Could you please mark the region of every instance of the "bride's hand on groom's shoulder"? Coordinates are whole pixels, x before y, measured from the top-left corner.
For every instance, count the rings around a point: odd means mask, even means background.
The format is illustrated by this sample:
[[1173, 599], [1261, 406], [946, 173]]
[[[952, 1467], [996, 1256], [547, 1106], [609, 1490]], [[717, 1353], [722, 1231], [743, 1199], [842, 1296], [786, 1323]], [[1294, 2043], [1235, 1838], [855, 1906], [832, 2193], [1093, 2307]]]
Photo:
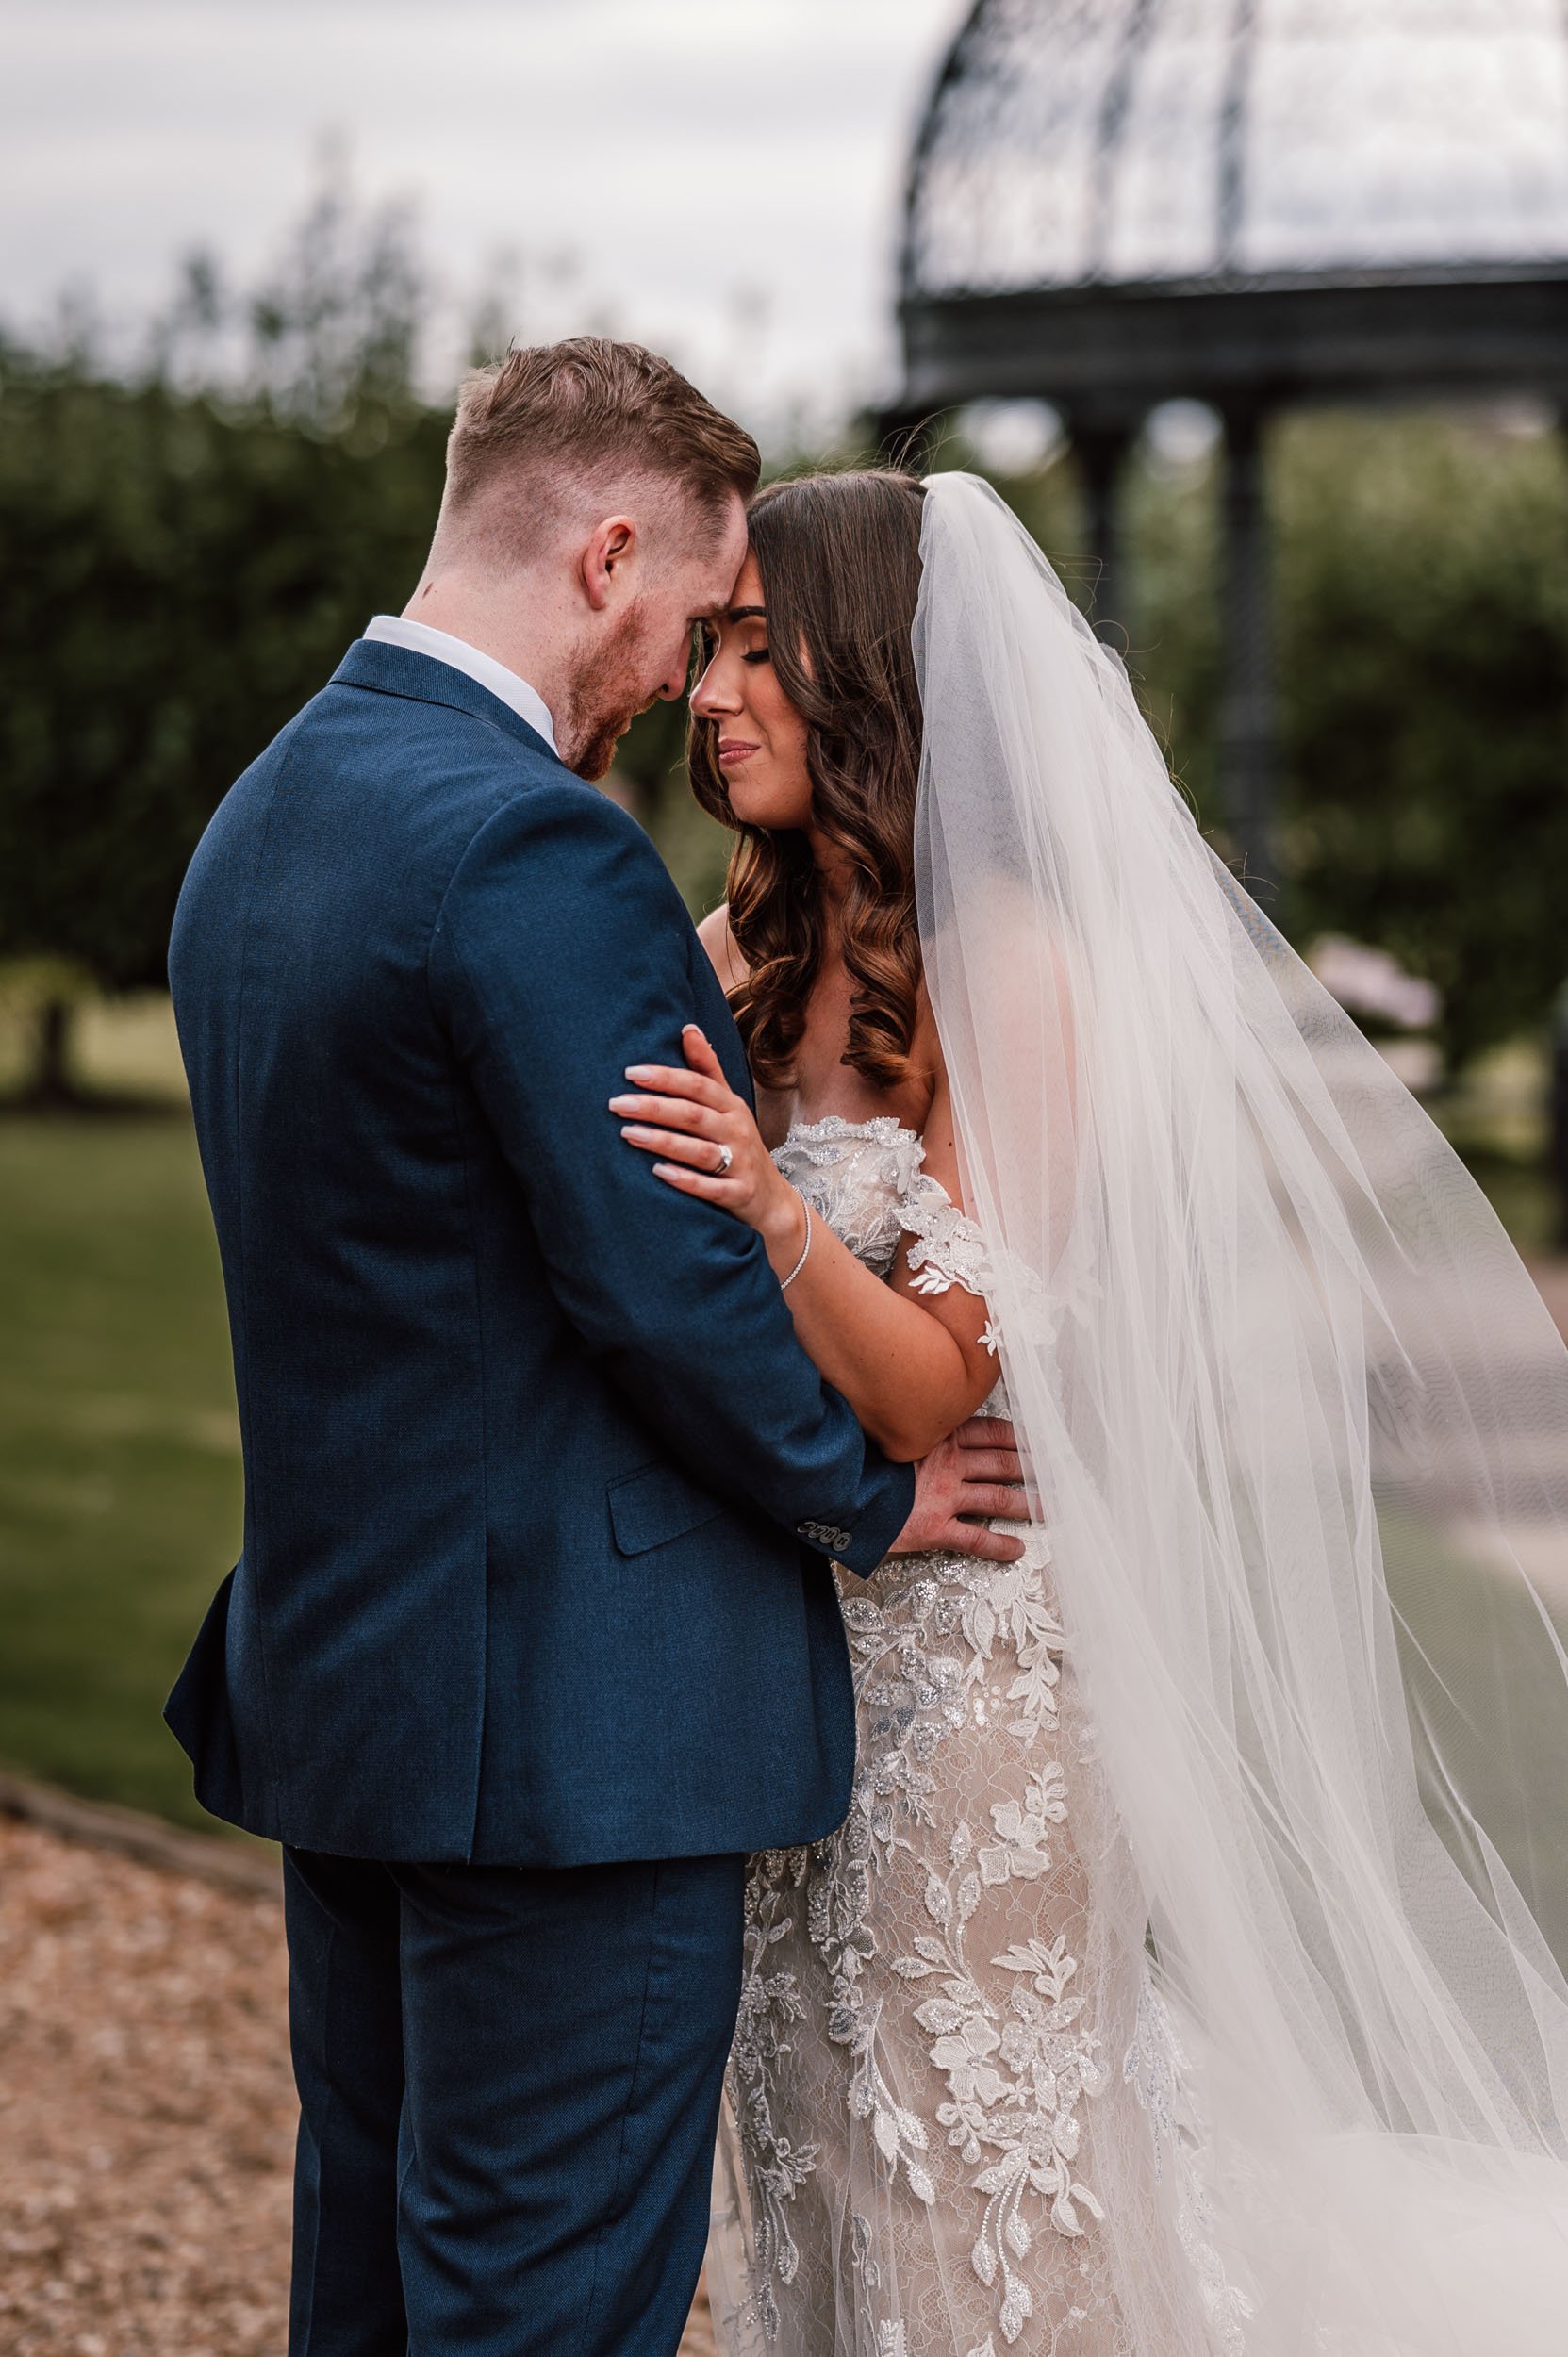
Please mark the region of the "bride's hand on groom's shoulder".
[[990, 1529], [989, 1519], [1026, 1522], [1032, 1517], [1012, 1424], [1003, 1419], [976, 1417], [961, 1426], [917, 1464], [915, 1507], [891, 1552], [898, 1554], [938, 1552], [966, 1555], [998, 1562], [1015, 1561], [1023, 1552], [1022, 1541], [1012, 1533]]
[[771, 1160], [748, 1103], [729, 1085], [714, 1049], [697, 1025], [686, 1025], [682, 1035], [687, 1068], [638, 1063], [626, 1069], [629, 1090], [609, 1099], [609, 1110], [622, 1119], [621, 1136], [631, 1147], [656, 1156], [654, 1174], [668, 1185], [729, 1211], [770, 1241], [798, 1240], [802, 1223], [801, 1198]]

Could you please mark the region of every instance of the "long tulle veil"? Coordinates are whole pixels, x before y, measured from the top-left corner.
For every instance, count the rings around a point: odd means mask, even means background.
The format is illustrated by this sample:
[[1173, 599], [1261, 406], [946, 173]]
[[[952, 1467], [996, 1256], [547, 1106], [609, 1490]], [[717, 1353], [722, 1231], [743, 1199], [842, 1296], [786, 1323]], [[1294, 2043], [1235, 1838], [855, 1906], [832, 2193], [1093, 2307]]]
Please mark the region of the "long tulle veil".
[[927, 483], [916, 649], [926, 720], [916, 854], [923, 954], [955, 1103], [969, 1207], [991, 1241], [1004, 1375], [1051, 1535], [1063, 1614], [1124, 1838], [1147, 1897], [1149, 1970], [1185, 2161], [1199, 2179], [1214, 2346], [1289, 2357], [1558, 2357], [1568, 2345], [1568, 1355], [1485, 1199], [1424, 1113], [1204, 844], [1114, 658], [1077, 615], [1040, 551], [986, 485], [954, 473]]

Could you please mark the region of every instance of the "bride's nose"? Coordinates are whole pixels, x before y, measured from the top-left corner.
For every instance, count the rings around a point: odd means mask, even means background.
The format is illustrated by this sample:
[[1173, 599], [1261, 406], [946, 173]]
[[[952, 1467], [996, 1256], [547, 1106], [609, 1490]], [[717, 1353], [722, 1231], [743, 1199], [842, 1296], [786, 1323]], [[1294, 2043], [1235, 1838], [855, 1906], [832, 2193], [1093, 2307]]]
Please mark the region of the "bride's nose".
[[736, 712], [740, 707], [740, 699], [734, 683], [725, 677], [726, 669], [721, 653], [716, 653], [693, 689], [689, 707], [698, 717], [708, 718]]

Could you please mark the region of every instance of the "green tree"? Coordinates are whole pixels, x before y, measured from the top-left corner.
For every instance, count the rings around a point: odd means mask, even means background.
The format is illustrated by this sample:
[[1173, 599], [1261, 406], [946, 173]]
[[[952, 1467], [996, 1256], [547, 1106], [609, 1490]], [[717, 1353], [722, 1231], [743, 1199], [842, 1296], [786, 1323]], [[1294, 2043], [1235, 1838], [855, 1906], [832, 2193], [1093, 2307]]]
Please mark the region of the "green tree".
[[1540, 1025], [1568, 965], [1561, 897], [1568, 871], [1568, 470], [1557, 437], [1523, 438], [1428, 420], [1324, 421], [1285, 437], [1278, 469], [1286, 747], [1292, 790], [1286, 846], [1296, 930], [1340, 929], [1383, 945], [1444, 991], [1444, 1042], [1453, 1066], [1490, 1044]]
[[[77, 328], [44, 352], [0, 344], [0, 958], [65, 961], [111, 991], [157, 982], [180, 876], [205, 820], [233, 777], [324, 679], [369, 612], [402, 603], [418, 574], [439, 494], [446, 418], [416, 390], [430, 299], [404, 222], [393, 212], [364, 220], [331, 184], [310, 210], [283, 266], [258, 291], [232, 294], [212, 260], [194, 259], [140, 371], [110, 368]], [[1289, 420], [1273, 450], [1288, 892], [1281, 914], [1298, 939], [1333, 928], [1386, 947], [1444, 989], [1450, 1062], [1543, 1020], [1565, 964], [1556, 897], [1568, 862], [1568, 470], [1560, 443], [1453, 419], [1316, 415]], [[1221, 668], [1213, 465], [1170, 470], [1146, 458], [1128, 482], [1130, 668], [1177, 775], [1222, 843], [1213, 759]], [[660, 706], [634, 728], [619, 764], [626, 793], [700, 910], [719, 897], [726, 843], [689, 801], [681, 769], [684, 715]], [[1092, 587], [1070, 462], [999, 484], [1082, 601]], [[67, 992], [54, 989], [41, 1017], [39, 1094], [65, 1093]], [[953, 439], [939, 463], [974, 463]]]
[[[210, 266], [198, 263], [140, 382], [124, 382], [84, 352], [0, 354], [0, 956], [66, 959], [110, 991], [160, 980], [174, 898], [195, 840], [227, 784], [326, 676], [371, 610], [403, 603], [419, 571], [439, 492], [445, 420], [416, 398], [413, 376], [423, 293], [394, 220], [355, 226], [331, 192], [311, 212], [286, 270], [255, 299], [225, 305]], [[69, 1096], [65, 997], [57, 990], [43, 1001], [36, 1096]], [[216, 381], [191, 388], [193, 356], [212, 366]], [[217, 370], [226, 340], [228, 381]]]
[[[1332, 930], [1378, 945], [1438, 983], [1445, 996], [1443, 1038], [1451, 1069], [1492, 1044], [1542, 1025], [1568, 962], [1560, 901], [1568, 866], [1568, 467], [1558, 437], [1512, 433], [1475, 418], [1329, 414], [1292, 419], [1277, 434], [1271, 463], [1282, 751], [1283, 920], [1297, 942]], [[1137, 591], [1131, 663], [1145, 704], [1207, 824], [1223, 838], [1213, 760], [1222, 654], [1218, 618], [1213, 467], [1169, 475], [1146, 468], [1131, 486]]]

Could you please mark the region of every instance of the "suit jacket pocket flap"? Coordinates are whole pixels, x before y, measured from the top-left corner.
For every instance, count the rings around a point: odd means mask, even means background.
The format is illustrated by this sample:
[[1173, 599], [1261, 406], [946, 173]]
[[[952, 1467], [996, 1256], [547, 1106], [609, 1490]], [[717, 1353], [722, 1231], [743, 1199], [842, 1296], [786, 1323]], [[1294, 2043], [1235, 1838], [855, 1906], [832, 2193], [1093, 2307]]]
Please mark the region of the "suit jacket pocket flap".
[[617, 1547], [623, 1555], [634, 1555], [653, 1548], [699, 1527], [723, 1511], [722, 1504], [670, 1465], [656, 1464], [617, 1479], [607, 1487], [611, 1523]]

